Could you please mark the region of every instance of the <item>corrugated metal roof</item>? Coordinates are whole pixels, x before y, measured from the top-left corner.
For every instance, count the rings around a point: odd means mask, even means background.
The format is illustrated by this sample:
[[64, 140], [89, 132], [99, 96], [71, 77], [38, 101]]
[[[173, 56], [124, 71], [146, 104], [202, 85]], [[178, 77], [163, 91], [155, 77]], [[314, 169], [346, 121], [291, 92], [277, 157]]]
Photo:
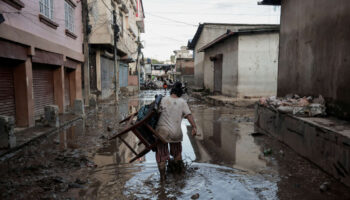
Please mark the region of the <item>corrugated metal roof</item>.
[[281, 0], [263, 0], [259, 2], [258, 1], [258, 5], [281, 5]]

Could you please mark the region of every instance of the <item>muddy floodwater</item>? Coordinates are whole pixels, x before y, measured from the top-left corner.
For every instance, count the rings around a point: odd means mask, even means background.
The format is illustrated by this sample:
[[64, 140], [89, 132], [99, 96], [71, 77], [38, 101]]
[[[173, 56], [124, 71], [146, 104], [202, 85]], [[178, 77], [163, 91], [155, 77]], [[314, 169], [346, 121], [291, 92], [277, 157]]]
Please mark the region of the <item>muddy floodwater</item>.
[[[1, 176], [0, 185], [1, 199], [189, 199], [193, 198], [202, 199], [350, 199], [350, 189], [339, 183], [293, 151], [270, 136], [254, 133], [254, 109], [250, 107], [214, 107], [186, 96], [198, 127], [198, 137], [191, 136], [191, 127], [187, 120], [182, 121], [182, 130], [184, 134], [183, 147], [183, 155], [186, 165], [186, 173], [181, 175], [169, 174], [165, 183], [159, 183], [159, 175], [154, 152], [149, 153], [131, 164], [127, 162], [135, 156], [119, 139], [111, 140], [106, 139], [122, 129], [117, 122], [131, 113], [136, 112], [140, 107], [153, 101], [155, 95], [164, 91], [144, 91], [135, 96], [122, 99], [118, 105], [107, 102], [100, 103], [98, 110], [88, 115], [84, 120], [77, 122], [72, 126], [53, 134], [1, 160]], [[128, 134], [123, 138], [139, 152], [144, 148], [132, 134]], [[329, 186], [324, 190], [320, 192], [320, 186], [325, 183]]]

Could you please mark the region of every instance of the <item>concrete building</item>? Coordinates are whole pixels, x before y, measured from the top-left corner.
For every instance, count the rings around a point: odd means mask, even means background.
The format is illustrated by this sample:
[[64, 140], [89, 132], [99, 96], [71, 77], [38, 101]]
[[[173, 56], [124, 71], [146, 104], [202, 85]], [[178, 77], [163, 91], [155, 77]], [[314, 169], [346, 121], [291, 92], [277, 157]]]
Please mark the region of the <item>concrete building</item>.
[[[91, 90], [100, 93], [99, 99], [107, 99], [113, 94], [115, 94], [116, 82], [119, 81], [120, 88], [124, 88], [128, 87], [129, 83], [135, 84], [135, 76], [131, 77], [133, 81], [128, 81], [130, 75], [135, 75], [137, 62], [141, 62], [138, 58], [141, 56], [138, 50], [140, 46], [140, 34], [144, 32], [144, 16], [142, 0], [107, 0], [101, 1], [89, 0], [89, 23], [91, 26], [91, 33], [89, 37], [90, 51], [90, 74]], [[114, 62], [114, 39], [113, 18], [113, 10], [116, 14], [117, 24], [119, 27], [119, 39], [117, 45], [118, 64], [116, 66]], [[117, 77], [117, 67], [119, 70], [119, 77]]]
[[174, 72], [175, 66], [174, 64], [153, 64], [151, 65], [152, 73], [151, 72], [152, 78], [154, 77], [158, 79], [156, 80], [173, 79], [173, 73], [171, 72]]
[[5, 19], [0, 25], [0, 115], [13, 116], [17, 126], [35, 126], [35, 119], [39, 119], [43, 114], [45, 106], [54, 104], [58, 105], [60, 114], [70, 108], [74, 101], [82, 98], [81, 89], [81, 64], [84, 60], [82, 49], [83, 34], [82, 33], [82, 10], [80, 2], [69, 0], [56, 1], [50, 0], [29, 1], [17, 0], [15, 1], [0, 1], [0, 10], [5, 11], [1, 13]]
[[209, 43], [198, 50], [198, 52], [204, 52], [204, 66], [203, 70], [204, 82], [204, 87], [209, 89], [212, 92], [234, 97], [255, 97], [276, 95], [277, 85], [278, 47], [279, 29], [277, 25], [275, 28], [267, 28], [239, 29], [235, 32], [229, 31]]
[[273, 0], [263, 0], [259, 4], [268, 5], [281, 5], [281, 21], [277, 95], [281, 98], [287, 94], [297, 94], [301, 96], [316, 96], [321, 95], [325, 97], [328, 117], [299, 117], [289, 114], [282, 113], [262, 105], [257, 105], [255, 123], [256, 131], [269, 133], [275, 136], [284, 143], [288, 145], [301, 155], [307, 158], [328, 173], [333, 175], [337, 179], [350, 187], [350, 148], [350, 128], [349, 124], [350, 114], [350, 70], [349, 65], [350, 31], [349, 27], [350, 19], [350, 2], [345, 0], [330, 1], [324, 0], [310, 0], [306, 1], [300, 0], [289, 1]]
[[183, 46], [179, 49], [181, 50], [175, 50], [174, 53], [175, 67], [176, 71], [175, 73], [176, 77], [175, 79], [180, 81], [184, 83], [185, 82], [186, 82], [190, 85], [193, 85], [194, 83], [194, 64], [193, 55], [190, 50], [188, 50], [187, 46]]
[[172, 52], [174, 52], [174, 58], [175, 62], [178, 58], [193, 58], [193, 54], [190, 51], [187, 46], [181, 46], [180, 50], [176, 50]]
[[176, 61], [175, 65], [176, 73], [176, 80], [178, 80], [182, 82], [183, 83], [187, 82], [190, 85], [194, 85], [194, 62], [193, 58], [177, 58]]
[[193, 38], [188, 43], [188, 48], [193, 50], [194, 63], [195, 85], [202, 88], [204, 87], [204, 52], [197, 52], [200, 48], [227, 32], [227, 30], [232, 30], [230, 31], [235, 32], [239, 29], [249, 28], [262, 27], [266, 27], [271, 25], [257, 24], [232, 24], [212, 23], [204, 23], [200, 24]]

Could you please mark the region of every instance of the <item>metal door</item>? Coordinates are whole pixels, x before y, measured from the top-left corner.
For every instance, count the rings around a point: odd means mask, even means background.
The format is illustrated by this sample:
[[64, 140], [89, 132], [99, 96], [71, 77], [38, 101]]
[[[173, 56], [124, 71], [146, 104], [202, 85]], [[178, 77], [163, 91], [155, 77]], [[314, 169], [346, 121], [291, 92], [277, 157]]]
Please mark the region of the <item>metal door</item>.
[[34, 114], [36, 119], [40, 117], [40, 116], [44, 114], [44, 108], [45, 106], [54, 104], [54, 96], [53, 75], [53, 70], [48, 68], [44, 66], [33, 66], [33, 82], [34, 104]]
[[119, 67], [119, 81], [120, 87], [127, 87], [128, 85], [128, 64], [120, 62]]
[[222, 66], [223, 56], [224, 55], [220, 54], [216, 56], [214, 60], [214, 92], [220, 92], [221, 94], [222, 88]]
[[69, 74], [69, 70], [67, 69], [65, 69], [64, 80], [65, 78], [64, 84], [64, 88], [65, 86], [64, 91], [65, 97], [64, 106], [66, 110], [68, 110], [70, 105], [70, 85]]
[[115, 79], [114, 66], [114, 60], [101, 56], [101, 86], [102, 91], [101, 98], [104, 99], [109, 98], [114, 92], [115, 84], [114, 77]]
[[13, 72], [13, 68], [9, 67], [0, 66], [0, 115], [11, 116], [15, 117], [15, 102], [14, 87]]

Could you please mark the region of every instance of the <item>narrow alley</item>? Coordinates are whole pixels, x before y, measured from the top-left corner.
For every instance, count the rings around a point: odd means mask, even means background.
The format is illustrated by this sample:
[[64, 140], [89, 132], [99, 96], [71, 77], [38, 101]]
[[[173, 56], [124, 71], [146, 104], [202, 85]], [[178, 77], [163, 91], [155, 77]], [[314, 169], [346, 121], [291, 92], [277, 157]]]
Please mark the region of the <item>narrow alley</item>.
[[[129, 98], [123, 98], [117, 107], [112, 103], [107, 101], [101, 104], [96, 111], [89, 114], [86, 119], [75, 122], [72, 126], [54, 133], [16, 152], [10, 157], [3, 159], [1, 163], [1, 174], [0, 191], [3, 199], [188, 199], [197, 194], [202, 199], [350, 199], [350, 191], [344, 186], [286, 146], [270, 136], [261, 134], [254, 134], [253, 121], [254, 110], [252, 106], [235, 108], [220, 106], [213, 106], [186, 95], [198, 125], [199, 135], [195, 137], [191, 136], [187, 120], [183, 120], [182, 129], [184, 133], [183, 154], [187, 167], [185, 175], [170, 176], [164, 184], [160, 184], [158, 171], [154, 153], [150, 153], [129, 165], [128, 160], [132, 157], [132, 153], [118, 140], [108, 141], [108, 137], [115, 134], [120, 128], [117, 123], [120, 119], [137, 110], [141, 106], [152, 102], [156, 94], [164, 94], [163, 89], [154, 91], [143, 91], [137, 95]], [[321, 184], [328, 181], [332, 189], [323, 193], [319, 192]], [[130, 134], [125, 139], [136, 147], [139, 141]]]
[[0, 0], [0, 200], [165, 200], [169, 199], [258, 200], [350, 200], [350, 0], [127, 0]]

